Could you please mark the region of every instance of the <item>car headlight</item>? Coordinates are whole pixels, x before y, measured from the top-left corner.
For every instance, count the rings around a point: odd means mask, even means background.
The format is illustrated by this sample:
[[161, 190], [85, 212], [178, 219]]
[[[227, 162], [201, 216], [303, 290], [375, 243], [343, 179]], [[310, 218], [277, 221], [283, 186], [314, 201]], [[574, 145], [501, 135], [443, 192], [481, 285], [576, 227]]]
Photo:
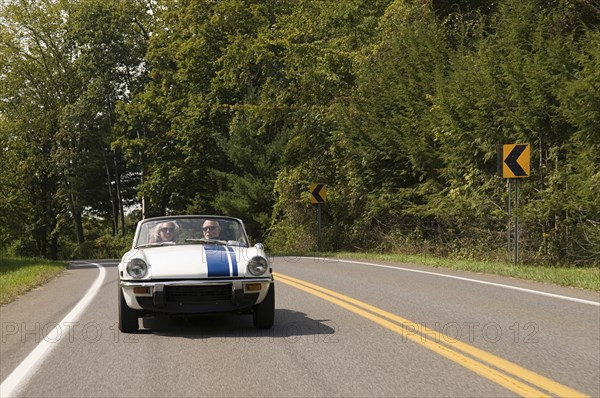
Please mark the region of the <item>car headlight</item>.
[[268, 269], [268, 263], [266, 259], [264, 257], [256, 256], [251, 259], [248, 263], [247, 268], [250, 273], [255, 276], [259, 276], [264, 274]]
[[126, 268], [128, 274], [132, 277], [136, 279], [141, 279], [145, 277], [148, 273], [148, 267], [146, 263], [141, 259], [137, 258], [128, 262]]

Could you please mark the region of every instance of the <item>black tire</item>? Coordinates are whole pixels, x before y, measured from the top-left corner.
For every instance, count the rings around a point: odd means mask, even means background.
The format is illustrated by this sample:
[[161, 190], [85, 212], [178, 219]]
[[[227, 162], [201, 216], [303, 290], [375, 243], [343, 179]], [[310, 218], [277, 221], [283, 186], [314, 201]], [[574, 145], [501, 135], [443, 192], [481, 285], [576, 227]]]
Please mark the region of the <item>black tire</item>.
[[274, 323], [275, 307], [275, 287], [272, 282], [266, 297], [261, 303], [254, 306], [253, 317], [253, 323], [255, 328], [260, 329], [271, 329]]
[[139, 330], [138, 311], [129, 308], [125, 300], [121, 286], [119, 284], [118, 289], [119, 312], [118, 325], [119, 330], [124, 333], [134, 333]]

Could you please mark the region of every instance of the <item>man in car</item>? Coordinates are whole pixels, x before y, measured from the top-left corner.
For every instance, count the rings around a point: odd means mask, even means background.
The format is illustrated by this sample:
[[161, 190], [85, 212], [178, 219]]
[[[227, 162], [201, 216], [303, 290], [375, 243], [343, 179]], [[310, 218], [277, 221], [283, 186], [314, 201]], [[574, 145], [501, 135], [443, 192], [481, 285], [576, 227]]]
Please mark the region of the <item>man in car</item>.
[[209, 239], [220, 239], [221, 228], [219, 224], [216, 220], [206, 220], [203, 224], [203, 228], [202, 226], [204, 238]]

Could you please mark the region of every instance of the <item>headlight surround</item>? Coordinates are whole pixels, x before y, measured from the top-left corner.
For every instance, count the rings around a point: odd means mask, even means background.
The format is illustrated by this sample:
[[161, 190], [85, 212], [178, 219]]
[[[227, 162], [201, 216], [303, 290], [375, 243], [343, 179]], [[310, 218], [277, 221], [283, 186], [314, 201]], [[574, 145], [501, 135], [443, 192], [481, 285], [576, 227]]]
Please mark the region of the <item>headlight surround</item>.
[[247, 267], [248, 272], [254, 276], [260, 276], [266, 273], [269, 267], [266, 259], [260, 256], [256, 256], [249, 260]]
[[128, 262], [126, 268], [127, 272], [132, 278], [137, 279], [141, 279], [145, 277], [148, 273], [148, 265], [141, 259], [137, 258]]

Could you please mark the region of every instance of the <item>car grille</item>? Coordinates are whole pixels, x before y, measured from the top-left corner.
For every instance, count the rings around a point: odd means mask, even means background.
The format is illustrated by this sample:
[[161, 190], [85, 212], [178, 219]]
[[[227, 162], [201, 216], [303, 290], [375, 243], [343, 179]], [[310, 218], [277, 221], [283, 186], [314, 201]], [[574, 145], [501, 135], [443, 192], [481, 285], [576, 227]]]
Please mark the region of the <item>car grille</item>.
[[231, 285], [209, 285], [207, 286], [169, 286], [165, 288], [166, 298], [166, 303], [203, 304], [208, 304], [223, 301], [231, 301], [232, 289]]

